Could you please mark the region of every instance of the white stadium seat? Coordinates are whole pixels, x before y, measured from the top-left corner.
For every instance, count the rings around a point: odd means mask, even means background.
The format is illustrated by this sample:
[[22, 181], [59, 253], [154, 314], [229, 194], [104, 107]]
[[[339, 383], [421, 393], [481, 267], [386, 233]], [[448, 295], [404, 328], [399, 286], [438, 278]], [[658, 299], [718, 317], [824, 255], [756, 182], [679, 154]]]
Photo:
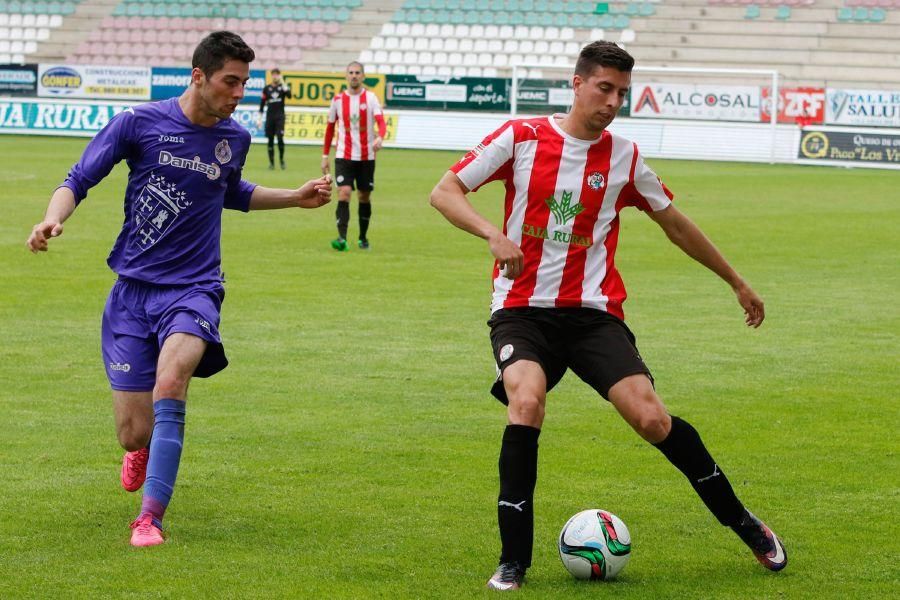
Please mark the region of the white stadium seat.
[[486, 77], [493, 78], [498, 76], [498, 72], [496, 68], [492, 67], [488, 67], [483, 69], [483, 76]]
[[534, 43], [533, 53], [541, 55], [549, 53], [549, 43], [544, 40], [539, 40]]
[[414, 50], [419, 51], [427, 50], [429, 47], [429, 43], [430, 39], [426, 37], [421, 37], [419, 38], [415, 38], [414, 43]]
[[431, 52], [424, 51], [426, 52], [418, 52], [417, 64], [422, 65], [433, 64], [434, 60], [433, 55]]
[[410, 25], [406, 23], [399, 23], [396, 27], [394, 35], [399, 36], [404, 36], [409, 35], [410, 31]]
[[407, 74], [412, 75], [421, 75], [422, 73], [422, 67], [418, 65], [412, 65], [408, 67], [407, 68]]
[[26, 40], [32, 40], [32, 41], [37, 39], [37, 29], [31, 27], [23, 30], [23, 39]]
[[8, 27], [0, 27], [0, 39], [5, 40], [6, 40], [10, 39], [9, 32], [10, 31]]
[[11, 63], [12, 61], [12, 57], [10, 54], [6, 53], [0, 53], [0, 63]]
[[546, 27], [543, 32], [545, 40], [556, 40], [560, 39], [560, 32], [558, 27], [553, 26], [551, 27]]
[[631, 29], [623, 29], [621, 32], [619, 41], [623, 43], [630, 43], [634, 41], [636, 37], [635, 31]]
[[393, 22], [384, 23], [381, 29], [381, 36], [388, 37], [386, 36], [391, 36], [395, 35], [396, 30], [396, 26]]
[[475, 67], [468, 67], [466, 70], [466, 75], [469, 77], [483, 77], [483, 72], [481, 67], [473, 66]]
[[429, 41], [429, 45], [428, 49], [432, 51], [439, 51], [444, 49], [444, 39], [440, 38], [433, 38]]
[[0, 53], [8, 54], [10, 52], [10, 48], [11, 42], [8, 40], [4, 39], [0, 39]]
[[448, 63], [448, 54], [444, 52], [436, 52], [433, 56], [433, 63], [436, 65], [444, 65]]
[[389, 53], [387, 62], [391, 64], [399, 64], [403, 62], [403, 52], [395, 50]]
[[376, 73], [385, 74], [391, 74], [391, 66], [387, 64], [382, 64], [377, 67], [375, 71]]
[[49, 39], [50, 33], [50, 29], [45, 27], [37, 30], [37, 40], [42, 41]]
[[400, 39], [402, 38], [396, 37], [388, 37], [384, 39], [383, 49], [392, 50], [400, 48]]
[[520, 42], [519, 47], [519, 51], [523, 53], [534, 53], [534, 42], [529, 39], [525, 39]]
[[452, 70], [450, 66], [445, 65], [441, 65], [437, 67], [437, 75], [442, 76], [452, 76]]
[[461, 65], [463, 60], [463, 55], [457, 52], [449, 53], [448, 57], [447, 64], [452, 65]]
[[370, 44], [370, 49], [380, 49], [384, 48], [385, 39], [379, 36], [372, 37]]
[[590, 31], [590, 41], [605, 40], [605, 29], [595, 28]]
[[555, 41], [550, 43], [549, 50], [550, 55], [559, 55], [564, 54], [564, 50], [565, 48], [562, 42]]
[[32, 54], [37, 52], [37, 42], [33, 41], [29, 41], [25, 43], [24, 52], [26, 54]]
[[444, 46], [444, 50], [449, 52], [453, 52], [459, 50], [459, 40], [455, 38], [450, 38], [445, 41]]
[[523, 25], [519, 25], [515, 27], [514, 37], [520, 40], [528, 39], [529, 35], [529, 28]]
[[494, 25], [487, 25], [484, 30], [484, 37], [491, 39], [499, 37], [499, 28]]
[[437, 24], [429, 24], [425, 26], [425, 31], [424, 35], [428, 37], [435, 37], [440, 35], [440, 31], [441, 27]]
[[0, 27], [5, 27], [9, 25], [9, 15], [6, 13], [0, 13]]
[[444, 24], [440, 26], [439, 36], [443, 38], [450, 37], [454, 35], [454, 26], [450, 24]]
[[401, 37], [399, 47], [402, 50], [410, 50], [414, 48], [414, 37]]
[[580, 45], [576, 42], [566, 42], [565, 45], [565, 51], [564, 51], [566, 55], [575, 56], [579, 54], [580, 50]]
[[407, 69], [406, 65], [398, 64], [391, 67], [391, 74], [403, 75], [407, 74]]
[[510, 62], [511, 55], [501, 53], [497, 54], [494, 54], [491, 64], [496, 67], [503, 67], [507, 66]]
[[422, 75], [427, 76], [432, 75], [436, 75], [437, 73], [437, 67], [433, 65], [427, 65], [422, 67]]
[[22, 28], [18, 27], [12, 27], [9, 31], [9, 39], [14, 40], [18, 40], [23, 39], [24, 32]]
[[503, 51], [511, 54], [515, 53], [519, 51], [519, 43], [517, 40], [507, 39], [504, 43]]
[[469, 33], [465, 37], [479, 38], [479, 39], [487, 37], [485, 34], [485, 30], [483, 25], [473, 25]]
[[22, 25], [24, 27], [34, 27], [36, 22], [36, 16], [33, 14], [23, 14]]
[[15, 13], [9, 16], [9, 25], [12, 27], [21, 27], [23, 22], [23, 15]]
[[46, 14], [38, 14], [35, 23], [35, 27], [48, 27], [50, 22], [50, 16]]
[[14, 54], [19, 53], [23, 53], [25, 44], [22, 40], [11, 41], [10, 52]]
[[499, 27], [499, 37], [504, 39], [509, 38], [514, 38], [514, 28], [508, 25], [504, 25]]
[[573, 40], [575, 36], [574, 35], [574, 29], [570, 27], [565, 27], [561, 29], [560, 34], [559, 41], [566, 41]]
[[481, 39], [474, 40], [473, 50], [476, 52], [486, 52], [489, 48], [489, 44], [487, 40]]
[[461, 25], [456, 25], [455, 30], [456, 30], [455, 35], [456, 38], [469, 37], [470, 29], [468, 25], [460, 24]]
[[493, 62], [493, 57], [491, 54], [483, 53], [477, 55], [477, 64], [482, 67], [492, 66]]
[[419, 37], [425, 35], [425, 25], [420, 23], [415, 23], [410, 26], [409, 36], [410, 35], [415, 37]]
[[535, 26], [531, 26], [529, 30], [529, 37], [534, 40], [542, 39], [544, 36], [544, 31], [543, 27]]
[[503, 43], [501, 40], [493, 39], [489, 40], [488, 47], [489, 51], [495, 53], [502, 52], [503, 47]]
[[478, 55], [470, 52], [463, 56], [463, 65], [468, 67], [469, 66], [476, 66], [478, 63]]
[[459, 41], [459, 52], [472, 52], [474, 49], [474, 40], [470, 38], [466, 38]]
[[61, 15], [51, 15], [49, 25], [52, 28], [61, 27], [63, 20]]
[[373, 62], [374, 58], [374, 54], [371, 50], [365, 49], [367, 50], [362, 50], [359, 56], [359, 61], [363, 63], [363, 64], [367, 64]]
[[455, 66], [452, 70], [452, 75], [455, 77], [463, 77], [467, 76], [467, 71], [466, 67], [462, 66]]
[[371, 62], [386, 63], [388, 58], [388, 52], [383, 50], [377, 50], [374, 54]]

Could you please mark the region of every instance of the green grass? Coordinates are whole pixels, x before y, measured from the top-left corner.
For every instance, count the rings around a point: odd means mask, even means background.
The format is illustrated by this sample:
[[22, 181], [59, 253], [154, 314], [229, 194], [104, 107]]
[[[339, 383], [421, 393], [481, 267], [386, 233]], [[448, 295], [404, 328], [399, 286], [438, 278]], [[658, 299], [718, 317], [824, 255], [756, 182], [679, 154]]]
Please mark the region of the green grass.
[[[124, 164], [90, 194], [45, 255], [31, 256], [23, 246], [31, 227], [42, 215], [50, 194], [82, 151], [85, 140], [2, 137], [0, 252], [0, 597], [256, 597], [349, 598], [494, 597], [482, 589], [499, 553], [495, 526], [496, 460], [505, 414], [487, 392], [494, 373], [487, 333], [490, 258], [485, 244], [449, 226], [428, 204], [428, 191], [460, 153], [386, 150], [379, 158], [370, 251], [332, 252], [333, 210], [225, 213], [222, 251], [228, 280], [222, 330], [232, 365], [220, 375], [192, 383], [185, 450], [176, 493], [166, 520], [169, 541], [161, 548], [132, 550], [126, 529], [140, 502], [117, 484], [121, 453], [114, 435], [110, 396], [99, 356], [100, 313], [114, 277], [103, 262], [120, 227]], [[670, 410], [694, 423], [746, 504], [783, 536], [792, 564], [778, 576], [763, 570], [734, 535], [718, 526], [679, 474], [571, 373], [550, 396], [541, 445], [534, 565], [522, 598], [886, 597], [898, 592], [900, 466], [898, 462], [900, 289], [898, 176], [895, 172], [653, 160], [652, 164], [678, 197], [678, 205], [696, 220], [765, 299], [768, 318], [760, 330], [747, 330], [729, 288], [672, 246], [652, 221], [632, 210], [624, 215], [618, 264], [628, 287], [627, 317]], [[568, 516], [587, 507], [607, 508], [626, 520], [635, 543], [631, 562], [616, 583], [582, 584], [570, 578], [556, 556], [555, 537]], [[265, 149], [254, 145], [244, 176], [270, 186], [294, 186], [317, 172], [318, 148], [288, 148], [288, 172], [267, 172]], [[472, 197], [478, 209], [498, 221], [502, 195], [497, 183]]]

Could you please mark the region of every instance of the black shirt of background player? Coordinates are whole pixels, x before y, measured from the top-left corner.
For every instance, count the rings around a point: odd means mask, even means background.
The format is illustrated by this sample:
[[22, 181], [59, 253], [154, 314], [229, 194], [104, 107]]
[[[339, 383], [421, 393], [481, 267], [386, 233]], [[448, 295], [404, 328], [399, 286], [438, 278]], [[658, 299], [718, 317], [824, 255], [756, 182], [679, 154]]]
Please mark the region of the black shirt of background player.
[[266, 137], [272, 137], [275, 135], [283, 135], [284, 123], [284, 115], [285, 99], [292, 97], [291, 88], [283, 81], [277, 85], [273, 84], [269, 84], [264, 87], [262, 94], [260, 108], [260, 113], [266, 108]]

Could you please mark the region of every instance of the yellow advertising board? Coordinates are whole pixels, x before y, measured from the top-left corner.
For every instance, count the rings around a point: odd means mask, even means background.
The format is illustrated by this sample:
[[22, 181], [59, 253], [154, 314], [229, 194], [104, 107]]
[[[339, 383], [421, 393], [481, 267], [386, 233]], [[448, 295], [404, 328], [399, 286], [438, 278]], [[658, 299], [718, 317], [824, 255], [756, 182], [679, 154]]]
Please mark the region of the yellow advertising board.
[[[328, 73], [324, 72], [284, 71], [281, 78], [290, 86], [293, 96], [285, 101], [286, 106], [329, 107], [333, 98], [347, 87], [346, 75], [341, 72]], [[380, 103], [384, 106], [385, 86], [385, 75], [367, 75], [363, 84], [367, 89], [376, 94]], [[267, 73], [267, 84], [271, 82], [271, 75]]]
[[[290, 110], [285, 112], [285, 122], [284, 137], [285, 141], [311, 142], [315, 141], [323, 142], [328, 118], [327, 112], [299, 110]], [[385, 114], [385, 121], [388, 129], [383, 141], [390, 142], [395, 139], [399, 116]]]

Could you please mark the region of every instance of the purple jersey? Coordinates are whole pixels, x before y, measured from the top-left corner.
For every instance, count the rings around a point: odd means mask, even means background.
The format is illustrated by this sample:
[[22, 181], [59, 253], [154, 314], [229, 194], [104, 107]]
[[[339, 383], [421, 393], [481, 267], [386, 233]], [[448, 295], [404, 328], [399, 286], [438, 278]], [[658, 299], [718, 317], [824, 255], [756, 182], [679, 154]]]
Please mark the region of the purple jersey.
[[86, 197], [88, 190], [102, 180], [120, 160], [125, 159], [130, 169], [124, 202], [125, 222], [107, 260], [110, 268], [120, 276], [153, 284], [172, 285], [221, 280], [220, 259], [221, 211], [225, 208], [247, 211], [255, 185], [241, 179], [241, 172], [250, 144], [250, 134], [232, 119], [225, 119], [210, 127], [195, 125], [184, 115], [176, 97], [170, 100], [140, 105], [116, 115], [93, 139], [62, 185], [72, 190], [77, 204]]

